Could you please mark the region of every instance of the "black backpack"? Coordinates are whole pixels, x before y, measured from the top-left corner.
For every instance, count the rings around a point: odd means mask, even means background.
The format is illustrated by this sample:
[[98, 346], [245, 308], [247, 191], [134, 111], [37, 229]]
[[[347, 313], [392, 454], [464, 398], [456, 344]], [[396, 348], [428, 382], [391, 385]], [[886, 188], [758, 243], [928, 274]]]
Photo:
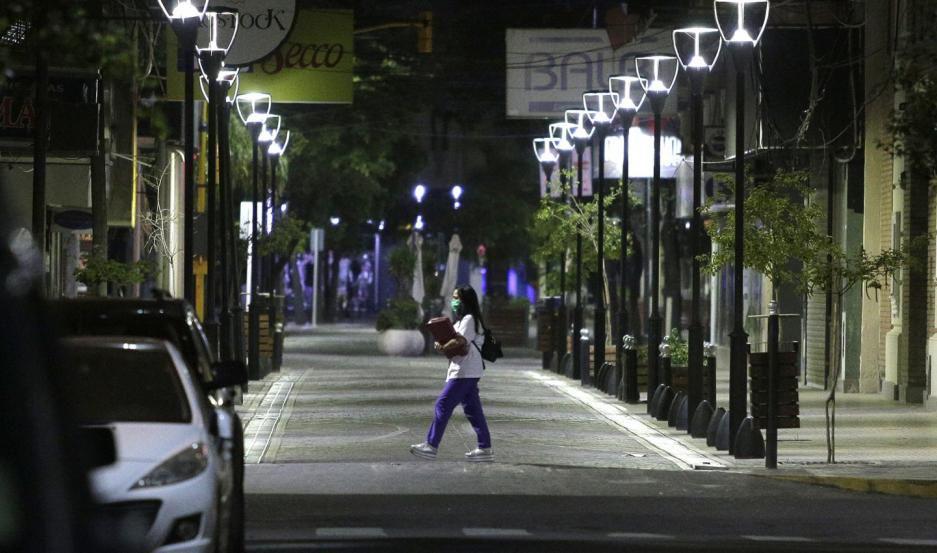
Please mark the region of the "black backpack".
[[503, 356], [501, 344], [493, 335], [489, 329], [485, 328], [484, 331], [484, 341], [482, 347], [478, 349], [484, 361], [495, 362]]

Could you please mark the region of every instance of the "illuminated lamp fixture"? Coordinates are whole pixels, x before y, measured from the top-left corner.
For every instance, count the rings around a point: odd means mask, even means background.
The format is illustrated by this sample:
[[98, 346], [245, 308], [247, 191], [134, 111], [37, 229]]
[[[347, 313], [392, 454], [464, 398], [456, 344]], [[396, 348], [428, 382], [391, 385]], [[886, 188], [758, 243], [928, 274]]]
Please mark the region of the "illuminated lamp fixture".
[[238, 28], [238, 13], [212, 10], [205, 13], [205, 20], [207, 24], [205, 32], [200, 32], [196, 42], [196, 50], [202, 73], [212, 79], [217, 79], [225, 57], [236, 36]]
[[716, 22], [723, 40], [729, 45], [757, 45], [766, 27], [770, 7], [768, 0], [715, 0], [713, 5]]
[[[258, 142], [262, 144], [269, 144], [274, 141], [281, 127], [282, 117], [278, 115], [268, 114], [263, 120], [258, 138]], [[275, 128], [272, 123], [275, 119]]]
[[558, 152], [550, 138], [537, 138], [533, 140], [533, 150], [538, 161], [546, 176], [547, 183], [551, 179], [553, 171], [557, 164], [559, 157]]

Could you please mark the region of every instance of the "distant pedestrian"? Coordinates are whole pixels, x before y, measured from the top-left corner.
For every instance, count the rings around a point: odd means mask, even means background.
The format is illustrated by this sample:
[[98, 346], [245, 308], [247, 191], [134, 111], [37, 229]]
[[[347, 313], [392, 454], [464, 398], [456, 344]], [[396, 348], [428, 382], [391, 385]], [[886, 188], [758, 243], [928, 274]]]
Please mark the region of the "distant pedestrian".
[[458, 336], [445, 344], [435, 343], [436, 351], [444, 353], [457, 352], [451, 359], [448, 367], [446, 383], [435, 404], [435, 415], [425, 442], [410, 446], [411, 453], [421, 458], [434, 459], [448, 422], [455, 407], [460, 404], [477, 437], [477, 448], [465, 454], [468, 461], [489, 462], [494, 460], [489, 431], [479, 395], [478, 383], [484, 372], [484, 366], [480, 351], [484, 336], [484, 327], [476, 291], [470, 286], [456, 287], [451, 300], [452, 313], [456, 320], [455, 329]]

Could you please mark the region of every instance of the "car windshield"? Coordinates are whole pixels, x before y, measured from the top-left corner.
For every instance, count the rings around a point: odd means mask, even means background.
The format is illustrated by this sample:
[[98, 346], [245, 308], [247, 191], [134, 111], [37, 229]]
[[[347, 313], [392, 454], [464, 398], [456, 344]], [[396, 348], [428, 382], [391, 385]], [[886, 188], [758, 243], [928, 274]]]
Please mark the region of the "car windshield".
[[186, 423], [191, 421], [191, 413], [185, 392], [171, 358], [166, 351], [134, 349], [129, 343], [124, 349], [87, 347], [68, 347], [67, 356], [59, 371], [63, 386], [70, 396], [74, 414], [82, 424], [98, 424], [118, 422], [161, 423]]

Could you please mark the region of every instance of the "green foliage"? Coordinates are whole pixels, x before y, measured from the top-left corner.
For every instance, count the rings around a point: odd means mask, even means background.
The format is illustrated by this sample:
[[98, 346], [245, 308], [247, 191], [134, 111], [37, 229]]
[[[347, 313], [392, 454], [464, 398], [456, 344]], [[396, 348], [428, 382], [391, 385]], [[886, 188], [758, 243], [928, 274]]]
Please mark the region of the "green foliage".
[[399, 246], [389, 254], [389, 271], [397, 283], [397, 297], [391, 300], [388, 306], [379, 312], [376, 321], [376, 330], [381, 331], [392, 328], [399, 329], [415, 329], [419, 325], [420, 305], [409, 296], [409, 285], [412, 281], [413, 270], [416, 262], [416, 255], [408, 246]]
[[[816, 203], [805, 204], [803, 199], [813, 193], [807, 184], [807, 173], [778, 171], [771, 180], [746, 185], [744, 241], [746, 267], [762, 273], [772, 282], [776, 294], [781, 284], [792, 284], [807, 294], [827, 287], [840, 296], [857, 284], [863, 284], [867, 292], [881, 289], [889, 279], [910, 262], [915, 242], [897, 250], [888, 249], [872, 257], [861, 247], [855, 254], [846, 254], [838, 243], [819, 230], [817, 223], [825, 215]], [[710, 202], [702, 210], [713, 219], [706, 228], [715, 246], [712, 255], [701, 258], [711, 274], [734, 262], [734, 233], [735, 217], [734, 210], [724, 213], [713, 212], [713, 203], [729, 201], [734, 193], [734, 185], [730, 180], [727, 184], [728, 195]], [[789, 266], [792, 261], [799, 262], [803, 267], [793, 269]]]
[[100, 256], [86, 256], [84, 260], [84, 267], [76, 269], [74, 273], [75, 279], [91, 288], [103, 283], [107, 283], [120, 287], [141, 283], [150, 275], [154, 273], [155, 267], [151, 261], [140, 261], [133, 263], [124, 263], [114, 260], [106, 259]]
[[[809, 271], [792, 270], [789, 265], [792, 260], [806, 263], [820, 258], [829, 248], [829, 238], [819, 230], [816, 221], [822, 220], [823, 214], [819, 204], [804, 204], [804, 198], [809, 197], [808, 175], [803, 172], [790, 172], [778, 171], [771, 179], [759, 182], [749, 181], [746, 186], [744, 240], [745, 266], [761, 273], [771, 281], [776, 290], [784, 283], [789, 283], [806, 290], [816, 285]], [[730, 180], [725, 184], [726, 195], [712, 199], [702, 210], [713, 219], [707, 229], [714, 246], [711, 256], [702, 258], [711, 275], [723, 267], [734, 263], [735, 233], [735, 210], [719, 213], [713, 211], [713, 203], [728, 203], [734, 198], [735, 184]]]
[[393, 250], [389, 256], [389, 272], [397, 282], [399, 292], [412, 280], [413, 272], [416, 261], [416, 255], [406, 246], [400, 246]]
[[42, 2], [26, 0], [4, 0], [0, 5], [0, 33], [5, 32], [13, 23], [30, 23], [30, 28], [26, 38], [26, 42], [11, 48], [6, 45], [0, 49], [0, 71], [12, 67], [33, 65], [35, 52], [39, 50], [45, 52], [51, 66], [72, 68], [101, 69], [105, 75], [129, 77], [134, 73], [133, 57], [139, 30], [144, 24], [117, 21], [113, 18], [125, 16], [145, 16], [147, 12], [130, 4], [111, 2], [107, 0], [91, 0], [79, 2], [71, 0], [46, 0]]
[[281, 256], [288, 256], [303, 251], [303, 246], [308, 236], [308, 224], [296, 217], [287, 217], [283, 219], [278, 219], [270, 234], [258, 236], [258, 249], [261, 255], [275, 254]]
[[389, 305], [378, 313], [375, 326], [377, 331], [382, 331], [390, 329], [417, 329], [420, 323], [419, 312], [419, 306], [416, 301], [408, 297], [400, 297], [390, 301]]
[[[533, 255], [534, 260], [541, 263], [554, 263], [575, 245], [577, 235], [581, 232], [584, 237], [583, 266], [586, 271], [594, 274], [597, 263], [598, 241], [598, 198], [594, 197], [587, 201], [579, 202], [573, 195], [569, 195], [569, 201], [565, 204], [550, 198], [543, 198], [538, 209], [534, 215], [531, 233], [535, 248]], [[620, 194], [619, 187], [615, 186], [605, 197], [605, 229], [604, 254], [607, 261], [612, 261], [619, 258], [621, 245], [620, 221], [614, 208]], [[550, 271], [547, 275], [547, 288], [556, 291], [559, 287], [559, 271]], [[573, 290], [575, 279], [575, 266], [567, 275], [567, 291]], [[628, 202], [633, 206], [639, 203], [633, 195]], [[571, 171], [567, 182], [575, 183]], [[575, 185], [567, 185], [567, 192]]]
[[894, 77], [898, 94], [903, 96], [892, 112], [887, 124], [891, 140], [880, 145], [887, 151], [895, 155], [903, 156], [912, 167], [924, 171], [932, 178], [937, 176], [937, 135], [934, 131], [934, 115], [937, 111], [937, 80], [934, 75], [934, 60], [937, 55], [937, 42], [929, 32], [920, 37], [909, 37], [907, 45], [903, 48], [897, 58]]
[[687, 341], [683, 339], [679, 329], [673, 328], [668, 336], [666, 336], [662, 339], [662, 343], [669, 345], [672, 366], [688, 366], [688, 345]]

